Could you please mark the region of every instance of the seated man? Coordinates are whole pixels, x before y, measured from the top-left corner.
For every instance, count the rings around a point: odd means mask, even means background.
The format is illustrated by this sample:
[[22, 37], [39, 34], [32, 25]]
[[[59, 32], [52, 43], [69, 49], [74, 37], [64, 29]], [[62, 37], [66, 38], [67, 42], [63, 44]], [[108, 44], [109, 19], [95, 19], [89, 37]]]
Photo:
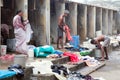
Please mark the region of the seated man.
[[[103, 60], [108, 59], [108, 57], [107, 48], [110, 43], [110, 38], [106, 36], [102, 35], [100, 36], [95, 39], [93, 39], [91, 40], [91, 44], [95, 44], [97, 48], [99, 48], [102, 52], [102, 56], [101, 61], [105, 61]], [[105, 43], [102, 45], [99, 43], [101, 42], [103, 41]], [[105, 53], [106, 57], [104, 59], [104, 55]]]

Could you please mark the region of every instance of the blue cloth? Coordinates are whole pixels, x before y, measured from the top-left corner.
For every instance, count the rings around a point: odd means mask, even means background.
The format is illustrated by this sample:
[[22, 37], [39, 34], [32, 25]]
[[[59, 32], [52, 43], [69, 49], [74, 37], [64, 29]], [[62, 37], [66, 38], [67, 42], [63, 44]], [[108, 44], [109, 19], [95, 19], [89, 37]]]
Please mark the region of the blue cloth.
[[0, 70], [0, 80], [3, 79], [11, 77], [17, 74], [15, 73], [17, 72], [6, 70]]
[[63, 54], [63, 52], [59, 50], [55, 50], [55, 52], [54, 53], [59, 55]]

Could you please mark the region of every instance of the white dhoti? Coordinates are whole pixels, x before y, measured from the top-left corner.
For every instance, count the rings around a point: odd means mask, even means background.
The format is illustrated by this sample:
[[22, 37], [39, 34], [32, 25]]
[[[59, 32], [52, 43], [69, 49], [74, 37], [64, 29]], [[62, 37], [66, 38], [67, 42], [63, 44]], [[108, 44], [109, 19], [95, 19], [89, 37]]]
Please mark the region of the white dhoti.
[[14, 30], [16, 42], [16, 52], [23, 53], [23, 54], [27, 54], [28, 50], [28, 48], [27, 44], [30, 40], [31, 34], [34, 32], [32, 32], [30, 24], [27, 24], [26, 27], [26, 31], [21, 28], [15, 29]]

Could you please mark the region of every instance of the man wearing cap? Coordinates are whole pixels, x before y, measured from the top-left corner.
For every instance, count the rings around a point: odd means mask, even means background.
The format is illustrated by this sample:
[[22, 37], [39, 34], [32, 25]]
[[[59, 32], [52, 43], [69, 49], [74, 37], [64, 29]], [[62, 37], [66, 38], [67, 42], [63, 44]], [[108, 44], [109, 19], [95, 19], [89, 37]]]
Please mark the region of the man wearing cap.
[[60, 45], [61, 43], [61, 48], [63, 49], [64, 48], [63, 45], [64, 47], [63, 40], [63, 32], [65, 32], [64, 27], [66, 25], [65, 21], [65, 17], [68, 16], [69, 12], [68, 10], [65, 10], [63, 15], [62, 13], [58, 19], [58, 29], [57, 27], [58, 33], [57, 46], [58, 49], [60, 49], [59, 43]]

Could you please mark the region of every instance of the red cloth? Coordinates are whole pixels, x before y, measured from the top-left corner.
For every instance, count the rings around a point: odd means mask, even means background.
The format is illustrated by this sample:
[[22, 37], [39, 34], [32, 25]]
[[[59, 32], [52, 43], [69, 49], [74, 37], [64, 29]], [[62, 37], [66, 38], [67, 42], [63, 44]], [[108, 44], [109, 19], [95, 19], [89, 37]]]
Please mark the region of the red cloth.
[[63, 56], [64, 55], [65, 56], [69, 56], [70, 57], [70, 61], [73, 62], [78, 62], [79, 60], [78, 56], [76, 54], [69, 52], [64, 52]]
[[0, 57], [0, 60], [7, 61], [13, 61], [14, 57], [14, 54], [10, 55], [11, 54], [7, 54], [5, 55]]
[[65, 30], [67, 39], [70, 41], [72, 40], [72, 37], [71, 36], [69, 27], [66, 25], [64, 26]]

